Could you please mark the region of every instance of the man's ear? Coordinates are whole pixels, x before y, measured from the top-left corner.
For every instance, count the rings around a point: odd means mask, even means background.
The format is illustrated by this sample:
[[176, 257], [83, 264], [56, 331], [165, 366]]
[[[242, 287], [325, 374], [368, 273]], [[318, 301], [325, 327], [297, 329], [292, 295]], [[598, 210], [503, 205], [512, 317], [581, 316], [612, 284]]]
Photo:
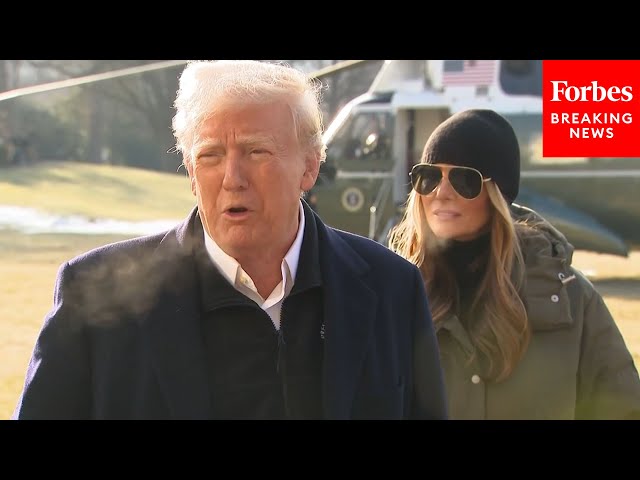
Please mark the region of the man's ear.
[[305, 170], [302, 178], [300, 187], [302, 191], [309, 191], [315, 184], [319, 173], [320, 163], [318, 154], [314, 152], [308, 152], [305, 157]]
[[193, 164], [190, 158], [185, 158], [185, 165], [190, 181], [191, 189], [194, 196], [196, 195], [196, 189], [195, 176], [193, 170]]

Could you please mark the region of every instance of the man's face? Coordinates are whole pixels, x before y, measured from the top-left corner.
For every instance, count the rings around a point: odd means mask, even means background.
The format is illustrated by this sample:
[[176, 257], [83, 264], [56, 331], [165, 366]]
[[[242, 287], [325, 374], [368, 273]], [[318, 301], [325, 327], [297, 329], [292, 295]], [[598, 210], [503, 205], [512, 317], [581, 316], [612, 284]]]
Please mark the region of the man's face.
[[300, 192], [310, 189], [316, 181], [319, 165], [317, 158], [301, 149], [298, 142], [290, 109], [283, 102], [263, 105], [250, 105], [224, 110], [204, 123], [196, 133], [191, 162], [187, 166], [193, 193], [197, 198], [200, 215], [205, 229], [226, 253], [236, 258], [272, 249], [286, 252], [294, 238], [297, 230]]

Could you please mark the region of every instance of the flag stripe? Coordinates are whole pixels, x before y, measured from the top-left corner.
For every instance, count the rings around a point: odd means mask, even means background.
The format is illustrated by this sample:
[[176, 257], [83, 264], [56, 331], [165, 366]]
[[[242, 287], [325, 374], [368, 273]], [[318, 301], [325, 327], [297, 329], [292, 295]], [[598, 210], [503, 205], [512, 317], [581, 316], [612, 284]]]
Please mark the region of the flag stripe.
[[449, 61], [445, 60], [443, 70], [443, 85], [472, 85], [481, 86], [490, 85], [493, 80], [496, 60], [477, 60]]

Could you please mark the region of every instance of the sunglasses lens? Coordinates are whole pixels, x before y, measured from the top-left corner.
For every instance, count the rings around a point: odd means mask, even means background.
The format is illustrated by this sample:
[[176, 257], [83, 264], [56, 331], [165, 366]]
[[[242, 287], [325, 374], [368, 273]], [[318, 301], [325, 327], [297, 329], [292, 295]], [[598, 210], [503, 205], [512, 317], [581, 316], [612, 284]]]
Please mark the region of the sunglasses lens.
[[419, 164], [414, 167], [411, 172], [411, 178], [412, 186], [416, 192], [422, 195], [427, 195], [433, 191], [437, 186], [442, 178], [442, 174], [440, 169], [431, 165], [425, 164]]
[[466, 168], [454, 167], [449, 172], [448, 177], [452, 187], [455, 189], [458, 194], [467, 199], [474, 199], [480, 194], [482, 187], [482, 177], [477, 171]]

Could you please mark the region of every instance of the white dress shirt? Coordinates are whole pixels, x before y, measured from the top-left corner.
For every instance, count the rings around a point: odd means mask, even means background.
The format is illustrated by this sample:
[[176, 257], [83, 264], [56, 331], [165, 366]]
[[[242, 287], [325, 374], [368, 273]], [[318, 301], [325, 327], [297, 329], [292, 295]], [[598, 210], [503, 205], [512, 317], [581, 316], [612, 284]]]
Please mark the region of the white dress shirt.
[[206, 250], [213, 263], [234, 288], [258, 304], [270, 317], [276, 329], [280, 329], [280, 316], [283, 299], [289, 295], [295, 281], [305, 225], [305, 218], [302, 203], [299, 202], [299, 224], [297, 234], [292, 244], [281, 263], [281, 272], [282, 278], [280, 282], [266, 299], [262, 298], [250, 276], [245, 272], [237, 261], [222, 250], [205, 230], [204, 237]]

